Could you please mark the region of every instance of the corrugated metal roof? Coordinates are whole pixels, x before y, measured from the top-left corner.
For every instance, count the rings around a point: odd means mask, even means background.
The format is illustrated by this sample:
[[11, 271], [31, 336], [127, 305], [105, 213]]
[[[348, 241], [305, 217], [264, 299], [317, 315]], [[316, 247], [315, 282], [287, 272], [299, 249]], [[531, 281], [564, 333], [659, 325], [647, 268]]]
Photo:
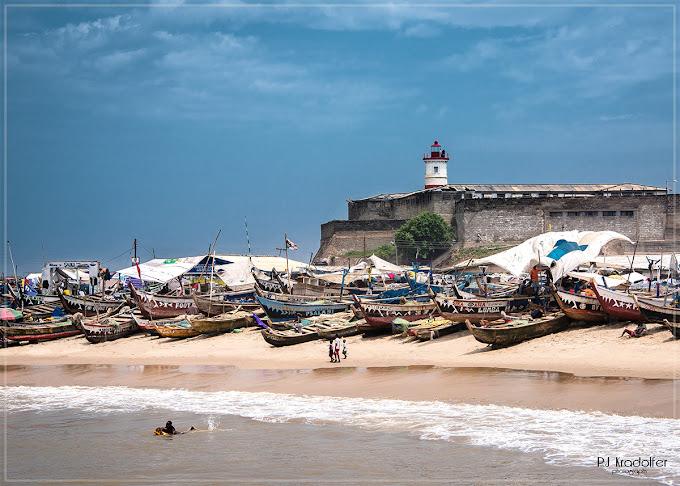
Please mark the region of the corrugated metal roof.
[[469, 184], [458, 183], [445, 186], [405, 193], [380, 194], [353, 201], [383, 201], [400, 199], [421, 193], [432, 191], [470, 192], [485, 193], [572, 193], [591, 194], [605, 192], [658, 192], [665, 193], [666, 189], [661, 187], [630, 183], [602, 184]]

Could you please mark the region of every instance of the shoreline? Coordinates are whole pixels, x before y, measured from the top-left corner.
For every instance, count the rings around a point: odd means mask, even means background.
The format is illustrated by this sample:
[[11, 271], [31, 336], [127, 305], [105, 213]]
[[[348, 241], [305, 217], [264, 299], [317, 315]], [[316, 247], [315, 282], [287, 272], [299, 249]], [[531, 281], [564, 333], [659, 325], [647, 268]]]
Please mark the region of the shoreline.
[[339, 364], [330, 363], [327, 356], [327, 342], [320, 340], [277, 349], [266, 344], [257, 330], [251, 328], [244, 332], [177, 340], [151, 337], [139, 334], [126, 338], [94, 345], [79, 336], [35, 344], [14, 346], [0, 349], [0, 364], [7, 366], [18, 365], [79, 365], [83, 364], [134, 365], [172, 365], [233, 366], [240, 369], [307, 370], [351, 367], [366, 368], [417, 366], [431, 366], [445, 368], [480, 368], [573, 374], [578, 377], [599, 377], [665, 379], [680, 380], [680, 342], [661, 326], [650, 326], [648, 335], [638, 339], [620, 338], [623, 324], [577, 327], [501, 349], [491, 349], [478, 342], [465, 330], [432, 341], [415, 342], [391, 335], [368, 337], [355, 336], [347, 338], [349, 349], [349, 359]]
[[567, 410], [676, 419], [680, 414], [677, 380], [602, 377], [598, 378], [580, 377], [565, 373], [484, 368], [445, 368], [433, 366], [379, 367], [349, 367], [306, 369], [247, 369], [217, 365], [150, 365], [72, 364], [68, 365], [11, 365], [3, 368], [4, 386], [82, 386], [91, 387], [114, 386], [135, 388], [180, 389], [204, 392], [224, 391], [259, 392], [296, 395], [459, 403], [504, 406], [534, 409]]

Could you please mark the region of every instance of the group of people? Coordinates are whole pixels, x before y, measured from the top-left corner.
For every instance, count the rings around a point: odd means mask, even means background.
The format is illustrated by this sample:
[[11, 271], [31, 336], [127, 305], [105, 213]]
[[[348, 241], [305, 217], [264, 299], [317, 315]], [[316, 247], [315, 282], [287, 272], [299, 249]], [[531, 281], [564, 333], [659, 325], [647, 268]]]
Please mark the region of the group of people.
[[343, 359], [346, 359], [348, 354], [348, 348], [347, 343], [345, 338], [340, 339], [337, 335], [335, 338], [329, 340], [329, 355], [331, 363], [338, 363], [341, 361], [340, 354], [342, 351]]

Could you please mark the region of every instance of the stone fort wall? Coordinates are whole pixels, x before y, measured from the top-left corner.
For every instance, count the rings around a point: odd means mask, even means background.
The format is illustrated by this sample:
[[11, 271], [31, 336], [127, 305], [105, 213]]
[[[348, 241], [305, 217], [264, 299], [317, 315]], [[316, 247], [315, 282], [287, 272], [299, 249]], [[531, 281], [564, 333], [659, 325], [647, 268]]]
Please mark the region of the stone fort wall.
[[[397, 199], [350, 201], [348, 205], [349, 221], [330, 221], [321, 226], [321, 246], [316, 258], [328, 258], [363, 249], [365, 238], [368, 251], [393, 240], [396, 229], [408, 219], [426, 211], [436, 212], [454, 227], [456, 245], [469, 247], [499, 243], [517, 243], [546, 231], [579, 230], [611, 230], [619, 232], [640, 243], [637, 251], [650, 253], [665, 251], [680, 250], [680, 245], [675, 245], [675, 236], [680, 234], [680, 221], [677, 216], [680, 199], [675, 195], [621, 195], [576, 197], [466, 198], [459, 193], [431, 191]], [[619, 244], [611, 253], [633, 251], [631, 246]]]

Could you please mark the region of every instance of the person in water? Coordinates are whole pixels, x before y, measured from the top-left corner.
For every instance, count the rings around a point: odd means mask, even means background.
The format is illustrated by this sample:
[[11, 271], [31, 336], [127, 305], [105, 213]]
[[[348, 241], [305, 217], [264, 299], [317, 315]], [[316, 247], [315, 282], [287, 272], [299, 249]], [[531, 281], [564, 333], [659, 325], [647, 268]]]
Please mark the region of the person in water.
[[171, 421], [167, 421], [165, 427], [161, 429], [163, 433], [169, 434], [172, 435], [178, 434]]

